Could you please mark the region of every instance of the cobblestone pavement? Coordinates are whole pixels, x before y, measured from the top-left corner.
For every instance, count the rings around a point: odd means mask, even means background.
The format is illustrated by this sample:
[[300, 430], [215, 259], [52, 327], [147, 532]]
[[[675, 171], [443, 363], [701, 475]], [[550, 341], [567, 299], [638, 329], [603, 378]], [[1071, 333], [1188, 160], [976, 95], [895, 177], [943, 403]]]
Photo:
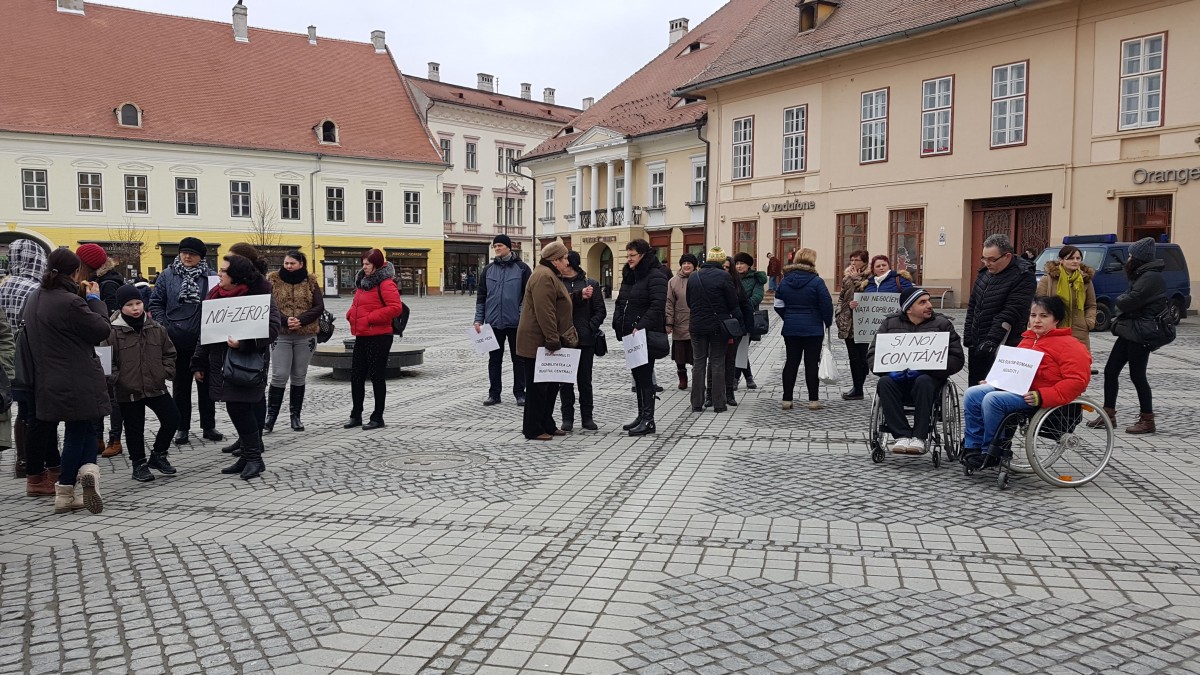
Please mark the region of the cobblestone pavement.
[[[966, 477], [952, 464], [934, 468], [927, 457], [870, 461], [865, 443], [869, 402], [842, 402], [837, 387], [824, 388], [822, 411], [780, 410], [782, 343], [776, 332], [754, 347], [752, 359], [760, 389], [737, 392], [740, 405], [723, 414], [692, 414], [686, 393], [675, 389], [673, 365], [660, 362], [659, 434], [634, 440], [618, 429], [634, 415], [629, 375], [614, 355], [596, 361], [598, 432], [581, 431], [546, 444], [523, 441], [506, 362], [504, 404], [485, 408], [486, 360], [471, 353], [463, 338], [473, 297], [416, 298], [406, 343], [426, 346], [425, 364], [390, 382], [385, 430], [342, 430], [349, 406], [348, 385], [317, 368], [310, 375], [304, 434], [282, 427], [267, 437], [264, 476], [249, 483], [217, 473], [230, 459], [200, 439], [172, 453], [180, 475], [136, 484], [125, 455], [102, 461], [105, 513], [55, 515], [47, 498], [26, 498], [21, 481], [0, 480], [0, 674], [9, 673], [504, 673], [1005, 673], [1198, 672], [1200, 659], [1200, 464], [1195, 457], [1200, 381], [1200, 319], [1184, 322], [1177, 342], [1150, 360], [1161, 432], [1138, 438], [1119, 433], [1113, 462], [1095, 484], [1061, 490], [1022, 475], [1003, 493], [986, 477]], [[1127, 378], [1118, 409], [1122, 428], [1137, 407]], [[1097, 334], [1092, 340], [1102, 365], [1112, 338]], [[11, 475], [12, 451], [0, 455], [1, 475]], [[233, 431], [222, 411], [219, 428]]]

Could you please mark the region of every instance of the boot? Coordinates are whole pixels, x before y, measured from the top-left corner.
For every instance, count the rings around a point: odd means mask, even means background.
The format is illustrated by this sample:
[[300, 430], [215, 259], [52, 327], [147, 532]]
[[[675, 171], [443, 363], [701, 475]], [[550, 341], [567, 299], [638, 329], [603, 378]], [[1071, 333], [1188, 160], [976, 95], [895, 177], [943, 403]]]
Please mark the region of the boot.
[[227, 446], [221, 448], [221, 451], [226, 454], [232, 454], [235, 456], [240, 456], [240, 451], [242, 447], [240, 439], [233, 442], [233, 443]]
[[[627, 430], [631, 430], [641, 424], [644, 411], [644, 400], [645, 395], [641, 389], [635, 389], [637, 397], [637, 409], [638, 413], [636, 418], [631, 422], [622, 426], [622, 429]], [[651, 398], [653, 398], [653, 393], [651, 393]]]
[[560, 430], [568, 432], [573, 430], [575, 415], [575, 410], [574, 405], [569, 406], [565, 404], [561, 407], [562, 421], [559, 427]]
[[[1114, 408], [1109, 408], [1105, 407], [1102, 414], [1107, 415], [1111, 423], [1115, 427], [1116, 425], [1116, 412]], [[1102, 418], [1096, 418], [1086, 424], [1087, 428], [1101, 428], [1104, 426]]]
[[1141, 413], [1136, 423], [1132, 426], [1126, 428], [1125, 432], [1129, 434], [1147, 434], [1156, 432], [1155, 419], [1154, 413]]
[[235, 474], [239, 474], [243, 471], [247, 464], [247, 460], [243, 457], [239, 457], [235, 463], [221, 470], [221, 473], [226, 475]]
[[678, 374], [679, 380], [678, 389], [683, 390], [688, 389], [688, 377], [687, 373], [686, 368], [678, 368]]
[[727, 405], [732, 406], [737, 406], [738, 404], [734, 397], [734, 390], [729, 389], [731, 390], [727, 390], [726, 395], [727, 400], [726, 401]]
[[83, 502], [86, 508], [93, 514], [100, 514], [103, 509], [103, 499], [100, 493], [100, 474], [99, 467], [95, 464], [85, 464], [79, 470], [78, 481], [83, 491]]
[[293, 431], [300, 432], [305, 431], [300, 416], [302, 410], [305, 393], [305, 385], [298, 386], [294, 385], [290, 389], [290, 400], [289, 404], [290, 416], [290, 424]]
[[156, 479], [145, 462], [134, 466], [132, 472], [132, 477], [135, 481], [142, 482], [149, 482]]
[[36, 496], [55, 495], [54, 484], [50, 479], [48, 471], [44, 471], [40, 474], [26, 476], [26, 496]]
[[14, 436], [14, 440], [17, 456], [14, 465], [14, 478], [18, 479], [27, 477], [26, 472], [26, 457], [25, 438], [27, 427], [27, 423], [23, 420], [18, 419], [13, 421]]
[[110, 458], [121, 454], [123, 450], [120, 439], [110, 441], [104, 448], [100, 455], [103, 458]]
[[703, 404], [705, 408], [711, 408], [713, 405], [711, 393], [711, 388], [706, 388], [705, 393], [704, 404]]
[[640, 436], [655, 433], [656, 429], [654, 419], [656, 397], [652, 388], [642, 393], [641, 418], [640, 423], [628, 431], [628, 435], [633, 436]]
[[170, 463], [166, 452], [159, 453], [157, 452], [152, 452], [147, 462], [147, 466], [165, 475], [174, 475], [178, 472]]
[[746, 384], [746, 389], [751, 390], [757, 389], [757, 385], [752, 375], [748, 369], [743, 372], [744, 373]]
[[285, 391], [283, 387], [270, 386], [268, 391], [267, 410], [263, 428], [263, 433], [271, 433], [274, 427], [280, 411]]
[[260, 448], [245, 448], [244, 453], [245, 465], [240, 473], [240, 477], [244, 480], [248, 480], [259, 476], [265, 469]]
[[76, 493], [76, 486], [72, 485], [66, 485], [54, 484], [55, 504], [55, 513], [63, 513], [78, 510], [84, 508], [85, 506], [82, 496]]

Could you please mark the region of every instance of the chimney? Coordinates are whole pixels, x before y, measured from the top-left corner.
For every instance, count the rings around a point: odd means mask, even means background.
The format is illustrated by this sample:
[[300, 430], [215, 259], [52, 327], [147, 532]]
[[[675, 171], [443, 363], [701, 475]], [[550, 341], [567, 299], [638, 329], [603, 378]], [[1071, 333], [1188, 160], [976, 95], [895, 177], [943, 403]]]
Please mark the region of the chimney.
[[543, 97], [544, 102], [548, 104], [555, 105], [555, 88], [544, 88]]
[[494, 79], [492, 75], [484, 73], [478, 73], [477, 88], [484, 91], [490, 92], [494, 92]]
[[82, 15], [85, 13], [83, 0], [57, 0], [57, 11], [67, 13]]
[[248, 42], [248, 9], [242, 4], [242, 0], [238, 0], [237, 4], [232, 9], [232, 26], [236, 42]]
[[674, 44], [684, 36], [688, 31], [689, 20], [686, 18], [679, 18], [669, 22], [669, 46]]
[[582, 100], [582, 110], [588, 110], [594, 103], [594, 97], [587, 97]]
[[428, 79], [432, 81], [436, 81], [440, 82], [440, 64], [436, 62], [428, 62]]
[[381, 30], [373, 30], [371, 33], [371, 40], [374, 47], [375, 53], [380, 54], [386, 53], [385, 31]]
[[531, 83], [521, 83], [521, 98], [527, 100], [531, 99]]
[[317, 45], [317, 35], [315, 26], [310, 25], [308, 28], [308, 41], [310, 45]]

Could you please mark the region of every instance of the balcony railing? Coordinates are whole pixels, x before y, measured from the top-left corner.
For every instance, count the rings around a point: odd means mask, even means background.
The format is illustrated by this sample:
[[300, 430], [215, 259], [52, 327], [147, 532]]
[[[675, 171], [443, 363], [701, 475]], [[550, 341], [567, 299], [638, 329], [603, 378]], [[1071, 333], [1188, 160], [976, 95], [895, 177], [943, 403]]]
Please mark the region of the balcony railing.
[[624, 224], [624, 208], [614, 208], [610, 209], [611, 217], [611, 224], [618, 227]]
[[580, 211], [579, 213], [580, 227], [586, 229], [591, 227], [592, 217], [592, 211]]
[[480, 234], [481, 225], [477, 223], [466, 223], [444, 222], [444, 234]]
[[608, 224], [608, 211], [601, 209], [594, 211], [595, 227], [600, 228], [606, 227]]

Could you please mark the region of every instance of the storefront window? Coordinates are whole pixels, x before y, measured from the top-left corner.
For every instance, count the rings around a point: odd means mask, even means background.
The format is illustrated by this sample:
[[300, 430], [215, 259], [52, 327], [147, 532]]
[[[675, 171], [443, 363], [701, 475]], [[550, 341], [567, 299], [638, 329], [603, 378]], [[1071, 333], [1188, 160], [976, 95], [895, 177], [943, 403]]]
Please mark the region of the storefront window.
[[1155, 196], [1123, 198], [1122, 204], [1123, 241], [1134, 241], [1146, 237], [1151, 237], [1159, 242], [1165, 234], [1169, 242], [1171, 232], [1173, 199], [1171, 195], [1155, 195]]
[[922, 280], [922, 262], [924, 215], [924, 209], [906, 209], [889, 211], [889, 254], [894, 268], [908, 270], [914, 284], [920, 284]]

